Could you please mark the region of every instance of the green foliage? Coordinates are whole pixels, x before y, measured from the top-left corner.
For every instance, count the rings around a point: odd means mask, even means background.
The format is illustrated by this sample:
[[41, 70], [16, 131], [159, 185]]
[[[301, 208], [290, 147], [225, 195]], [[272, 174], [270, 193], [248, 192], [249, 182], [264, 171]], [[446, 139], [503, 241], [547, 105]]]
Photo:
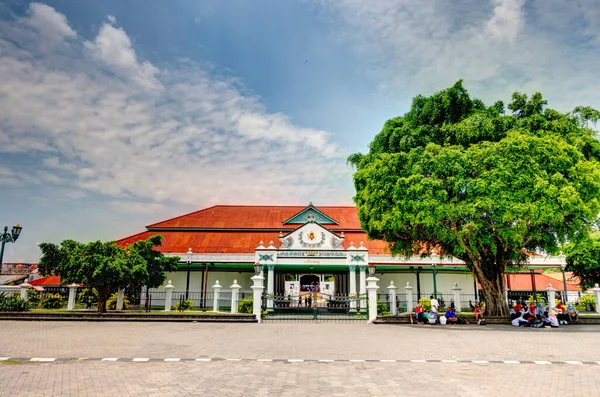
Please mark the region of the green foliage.
[[11, 295], [4, 293], [0, 293], [0, 312], [25, 312], [30, 310], [33, 305], [29, 302], [24, 300], [17, 296]]
[[[545, 303], [547, 298], [540, 294], [536, 294], [535, 296], [536, 296], [535, 302], [540, 303]], [[527, 303], [531, 304], [530, 303], [534, 302], [534, 300], [533, 295], [529, 295], [531, 296], [528, 296]]]
[[[89, 292], [89, 288], [85, 288], [80, 292], [78, 293], [76, 298], [76, 302], [80, 304], [87, 304], [87, 300]], [[91, 303], [95, 305], [98, 301], [98, 291], [94, 288], [92, 288], [91, 295]]]
[[426, 312], [430, 311], [432, 307], [430, 298], [424, 297], [419, 300], [419, 302], [423, 308], [425, 312]]
[[600, 283], [600, 233], [595, 232], [587, 239], [576, 244], [568, 244], [565, 248], [567, 265], [566, 270], [571, 272], [580, 279], [580, 285], [584, 288], [590, 288], [596, 283]]
[[178, 301], [173, 308], [174, 310], [178, 311], [182, 311], [191, 310], [193, 307], [193, 302], [190, 300], [180, 300], [182, 301]]
[[238, 311], [239, 313], [243, 313], [252, 314], [253, 310], [253, 299], [254, 298], [250, 297], [243, 300], [238, 303]]
[[40, 307], [46, 309], [59, 309], [66, 305], [66, 302], [61, 295], [57, 293], [55, 294], [48, 293], [44, 293], [41, 297], [39, 304]]
[[[109, 310], [116, 310], [116, 305], [118, 297], [118, 293], [113, 293], [110, 297], [106, 302], [106, 305]], [[130, 304], [130, 301], [128, 300], [126, 296], [125, 296], [123, 300], [123, 309], [128, 309]]]
[[582, 295], [579, 300], [580, 301], [580, 305], [582, 305], [585, 307], [586, 305], [590, 305], [593, 307], [595, 307], [596, 303], [595, 297], [592, 295]]
[[389, 315], [389, 306], [386, 304], [381, 302], [379, 298], [377, 298], [377, 312], [379, 315], [383, 315], [387, 311]]
[[357, 168], [354, 177], [356, 202], [362, 227], [371, 239], [381, 239], [389, 242], [392, 253], [405, 256], [432, 252], [435, 247], [444, 256], [453, 256], [464, 261], [481, 283], [491, 315], [507, 315], [508, 308], [504, 300], [504, 272], [508, 265], [517, 266], [527, 262], [526, 251], [554, 253], [567, 241], [578, 242], [584, 240], [600, 211], [600, 145], [593, 130], [586, 127], [586, 121], [598, 120], [596, 111], [581, 108], [572, 114], [563, 114], [546, 107], [547, 103], [538, 92], [529, 98], [525, 94], [515, 93], [508, 108], [513, 113], [504, 115], [504, 105], [500, 102], [486, 109], [479, 100], [471, 99], [459, 80], [453, 87], [428, 97], [415, 96], [410, 111], [402, 116], [388, 120], [370, 145], [368, 154], [352, 154], [347, 160]]
[[162, 246], [162, 235], [154, 235], [145, 240], [138, 241], [129, 247], [135, 251], [146, 263], [146, 270], [143, 277], [139, 277], [135, 280], [141, 285], [145, 285], [151, 288], [157, 288], [163, 285], [166, 278], [166, 272], [176, 271], [180, 257], [167, 257], [153, 248]]
[[37, 290], [33, 289], [29, 289], [28, 292], [28, 301], [31, 305], [32, 307], [36, 307], [40, 304], [41, 295]]

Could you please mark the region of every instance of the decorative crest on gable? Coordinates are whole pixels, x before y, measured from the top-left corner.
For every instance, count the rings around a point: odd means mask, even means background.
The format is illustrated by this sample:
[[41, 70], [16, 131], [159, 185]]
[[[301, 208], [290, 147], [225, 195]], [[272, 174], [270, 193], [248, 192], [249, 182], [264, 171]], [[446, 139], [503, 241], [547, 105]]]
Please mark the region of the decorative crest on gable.
[[284, 236], [280, 237], [281, 245], [279, 249], [330, 249], [343, 250], [343, 238], [328, 230], [321, 225], [316, 223], [306, 223], [295, 230]]
[[307, 207], [287, 220], [283, 221], [283, 224], [304, 224], [313, 222], [320, 224], [330, 224], [337, 225], [339, 223], [313, 206], [312, 201]]

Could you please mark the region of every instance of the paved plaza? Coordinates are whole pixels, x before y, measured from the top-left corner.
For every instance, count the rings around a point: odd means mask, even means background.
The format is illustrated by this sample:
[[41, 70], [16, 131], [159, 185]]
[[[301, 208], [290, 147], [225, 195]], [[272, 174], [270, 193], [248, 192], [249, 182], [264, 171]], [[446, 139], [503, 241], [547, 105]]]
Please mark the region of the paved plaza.
[[461, 396], [498, 395], [600, 395], [600, 326], [573, 326], [556, 329], [518, 329], [507, 326], [464, 326], [370, 325], [363, 323], [294, 323], [248, 324], [87, 322], [4, 322], [0, 323], [0, 396], [25, 395], [178, 395], [232, 396], [251, 395], [273, 396], [318, 395], [322, 396], [451, 395]]

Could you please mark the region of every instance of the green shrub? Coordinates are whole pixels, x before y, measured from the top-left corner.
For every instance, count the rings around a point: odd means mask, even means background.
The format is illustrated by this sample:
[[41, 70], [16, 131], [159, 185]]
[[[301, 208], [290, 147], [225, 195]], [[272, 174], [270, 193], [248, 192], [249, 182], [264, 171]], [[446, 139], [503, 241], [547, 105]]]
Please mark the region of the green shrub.
[[595, 297], [592, 295], [582, 295], [580, 298], [580, 304], [583, 308], [584, 311], [587, 305], [590, 305], [594, 311], [596, 304]]
[[[116, 310], [116, 305], [118, 297], [118, 293], [113, 293], [106, 302], [106, 305], [107, 309], [112, 310]], [[130, 304], [130, 301], [128, 300], [126, 296], [124, 296], [123, 303], [123, 309], [128, 309]]]
[[31, 306], [32, 307], [36, 307], [39, 305], [41, 297], [41, 295], [37, 290], [31, 289], [28, 292], [28, 301], [30, 302]]
[[31, 308], [31, 303], [13, 295], [9, 296], [10, 295], [4, 293], [0, 293], [0, 312], [20, 312], [29, 311]]
[[422, 306], [425, 312], [429, 312], [431, 309], [431, 302], [430, 298], [424, 297], [419, 300], [419, 302]]
[[238, 311], [239, 313], [243, 313], [252, 314], [253, 312], [253, 298], [249, 297], [238, 303]]
[[[85, 288], [84, 290], [78, 293], [76, 298], [76, 302], [82, 304], [87, 304], [87, 299], [89, 291], [89, 288]], [[91, 303], [93, 304], [97, 304], [98, 300], [98, 293], [96, 289], [92, 287], [91, 296]]]
[[56, 293], [56, 294], [46, 293], [41, 296], [40, 302], [40, 307], [47, 309], [59, 309], [65, 306], [65, 301], [60, 294]]
[[384, 312], [388, 312], [389, 315], [389, 306], [386, 304], [381, 302], [379, 298], [377, 298], [377, 314], [382, 315], [383, 315]]
[[[540, 294], [536, 294], [536, 300], [539, 304], [540, 302], [545, 303], [547, 298]], [[532, 303], [534, 301], [533, 296], [534, 295], [530, 295], [527, 300], [528, 303]]]
[[174, 310], [178, 311], [182, 311], [191, 310], [193, 307], [193, 302], [190, 300], [181, 300], [177, 302], [173, 308]]

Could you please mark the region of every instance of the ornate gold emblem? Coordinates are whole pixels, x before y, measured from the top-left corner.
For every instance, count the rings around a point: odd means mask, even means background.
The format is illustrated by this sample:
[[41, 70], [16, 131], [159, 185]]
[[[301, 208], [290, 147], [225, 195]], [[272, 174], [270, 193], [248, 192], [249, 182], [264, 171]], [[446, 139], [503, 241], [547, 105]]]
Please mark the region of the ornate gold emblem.
[[307, 235], [307, 236], [311, 241], [315, 239], [316, 237], [316, 235], [314, 231], [310, 231]]

